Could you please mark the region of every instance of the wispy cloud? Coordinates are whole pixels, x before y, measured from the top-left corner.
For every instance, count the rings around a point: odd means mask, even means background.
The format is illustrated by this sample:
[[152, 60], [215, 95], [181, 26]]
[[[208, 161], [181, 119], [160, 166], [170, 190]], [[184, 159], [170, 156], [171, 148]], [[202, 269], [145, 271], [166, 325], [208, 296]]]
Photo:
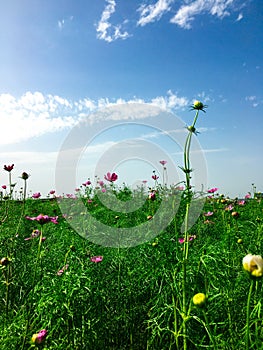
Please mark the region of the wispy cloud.
[[169, 22], [176, 24], [181, 27], [185, 29], [191, 29], [191, 23], [197, 15], [207, 12], [214, 16], [216, 16], [221, 19], [230, 14], [229, 9], [235, 0], [196, 0], [189, 3], [188, 1], [186, 5], [182, 5], [175, 15]]
[[102, 13], [101, 18], [96, 27], [97, 35], [98, 39], [104, 40], [109, 43], [118, 39], [125, 39], [129, 37], [129, 33], [126, 31], [122, 31], [121, 24], [114, 26], [108, 21], [115, 12], [116, 3], [115, 0], [106, 0], [107, 4], [105, 7], [104, 11]]
[[236, 20], [236, 22], [237, 22], [243, 19], [243, 14], [241, 13], [240, 12]]
[[253, 95], [249, 96], [247, 96], [246, 95], [245, 100], [252, 104], [253, 107], [257, 107], [259, 104], [257, 97]]
[[137, 11], [140, 13], [140, 17], [138, 21], [137, 20], [137, 25], [142, 26], [143, 26], [149, 23], [156, 21], [160, 19], [164, 13], [168, 12], [171, 8], [170, 6], [173, 2], [173, 0], [159, 0], [154, 4], [148, 5], [144, 4], [140, 5], [140, 6]]
[[[169, 90], [166, 95], [153, 98], [149, 100], [145, 100], [138, 98], [134, 98], [130, 100], [101, 98], [96, 101], [88, 98], [72, 101], [56, 95], [45, 95], [40, 92], [27, 92], [19, 98], [17, 98], [9, 94], [0, 94], [1, 121], [3, 130], [0, 140], [0, 144], [5, 145], [17, 143], [49, 133], [52, 133], [71, 128], [78, 123], [80, 119], [89, 116], [91, 122], [96, 117], [94, 112], [111, 107], [110, 113], [102, 113], [101, 118], [120, 120], [129, 118], [133, 113], [133, 105], [143, 104], [141, 110], [136, 107], [136, 112], [139, 118], [144, 118], [155, 113], [157, 107], [167, 111], [182, 109], [189, 103], [187, 97], [181, 97], [173, 93]], [[125, 105], [120, 112], [119, 108], [113, 108], [121, 105]]]
[[63, 30], [65, 26], [68, 22], [72, 22], [74, 17], [72, 16], [71, 16], [67, 18], [64, 18], [60, 20], [57, 21], [57, 25], [59, 29], [59, 30]]

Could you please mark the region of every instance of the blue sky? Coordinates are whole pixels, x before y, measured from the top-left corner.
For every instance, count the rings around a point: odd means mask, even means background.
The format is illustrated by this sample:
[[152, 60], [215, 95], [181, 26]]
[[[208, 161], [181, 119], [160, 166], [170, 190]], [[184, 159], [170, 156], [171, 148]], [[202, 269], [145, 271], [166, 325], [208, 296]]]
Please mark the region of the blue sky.
[[[200, 131], [198, 140], [206, 160], [207, 170], [207, 187], [218, 187], [220, 192], [232, 196], [242, 196], [251, 190], [251, 184], [255, 183], [257, 190], [263, 191], [262, 175], [263, 78], [262, 68], [263, 56], [263, 2], [254, 0], [135, 0], [131, 1], [119, 0], [56, 0], [11, 0], [0, 3], [0, 115], [2, 128], [0, 161], [2, 165], [16, 163], [13, 175], [18, 190], [20, 185], [18, 177], [24, 171], [30, 173], [29, 188], [34, 192], [39, 191], [44, 195], [56, 187], [55, 172], [59, 151], [72, 130], [83, 117], [92, 118], [98, 109], [138, 102], [166, 110], [187, 125], [193, 120], [193, 112], [189, 112], [189, 107], [197, 98], [208, 105], [207, 113], [200, 115], [197, 127]], [[126, 123], [117, 127], [95, 135], [79, 163], [76, 187], [89, 178], [94, 179], [94, 171], [104, 153], [117, 147], [118, 143], [131, 137], [150, 139], [161, 147], [177, 168], [182, 165], [182, 151], [174, 141], [169, 141], [164, 135], [151, 137], [153, 131], [141, 125], [130, 129]], [[156, 155], [156, 164], [151, 163], [149, 154], [137, 164], [133, 159], [118, 167], [114, 162], [113, 152], [109, 152], [109, 171], [119, 171], [118, 185], [146, 179], [150, 186], [153, 167], [161, 173]], [[167, 167], [170, 183], [182, 178], [180, 174], [175, 175], [172, 166], [168, 161]], [[0, 184], [7, 184], [7, 173], [1, 172]], [[176, 127], [164, 123], [163, 130], [169, 132]], [[120, 125], [127, 116], [119, 114], [118, 121]], [[160, 123], [161, 114], [156, 117]], [[143, 120], [147, 123], [147, 115]]]

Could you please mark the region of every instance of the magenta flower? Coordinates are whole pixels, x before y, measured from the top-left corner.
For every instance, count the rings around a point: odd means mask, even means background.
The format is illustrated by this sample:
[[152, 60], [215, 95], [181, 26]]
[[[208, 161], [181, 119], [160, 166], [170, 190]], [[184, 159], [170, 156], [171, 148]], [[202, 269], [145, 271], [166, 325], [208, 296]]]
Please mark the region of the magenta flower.
[[92, 199], [88, 199], [87, 202], [87, 203], [91, 204], [92, 203]]
[[238, 205], [242, 205], [241, 206], [245, 205], [245, 200], [240, 200], [239, 202], [238, 200]]
[[57, 220], [58, 218], [58, 216], [54, 217], [50, 217], [47, 215], [40, 214], [36, 217], [32, 217], [26, 216], [26, 218], [27, 220], [36, 221], [41, 225], [43, 225], [43, 224], [51, 222], [55, 224], [58, 224]]
[[159, 177], [158, 176], [154, 174], [153, 176], [152, 174], [152, 179], [155, 180], [155, 181], [159, 179]]
[[86, 187], [86, 186], [91, 185], [91, 181], [89, 180], [84, 183], [82, 185]]
[[44, 329], [40, 331], [32, 336], [32, 342], [35, 344], [40, 344], [44, 342], [46, 338], [47, 334], [47, 330]]
[[14, 166], [14, 164], [10, 165], [4, 165], [4, 170], [9, 171], [7, 172], [11, 172], [13, 170]]
[[103, 260], [103, 256], [94, 256], [90, 258], [90, 261], [96, 263], [101, 262]]
[[155, 200], [156, 198], [156, 194], [153, 190], [151, 193], [150, 191], [148, 198], [151, 200]]
[[165, 164], [166, 166], [167, 162], [168, 161], [163, 160], [159, 161], [160, 164], [164, 166]]
[[251, 194], [249, 193], [245, 195], [245, 199], [250, 199], [251, 198]]
[[51, 195], [55, 194], [55, 190], [50, 190], [49, 194]]
[[114, 182], [118, 179], [118, 175], [116, 173], [112, 173], [112, 175], [109, 171], [107, 174], [108, 175], [104, 175], [104, 179], [110, 182]]
[[2, 189], [6, 190], [7, 188], [7, 186], [6, 185], [2, 185]]
[[207, 191], [209, 193], [214, 193], [219, 190], [217, 189], [219, 188], [212, 188]]
[[98, 184], [102, 187], [104, 184], [105, 183], [101, 180], [97, 182], [99, 183]]
[[[192, 241], [192, 240], [196, 239], [196, 235], [192, 235], [188, 237], [188, 241]], [[183, 238], [179, 238], [178, 241], [180, 244], [184, 243], [185, 241], [185, 239]]]
[[106, 188], [102, 188], [101, 191], [103, 193], [107, 192], [106, 191]]
[[210, 211], [208, 211], [208, 212], [203, 214], [203, 215], [209, 217], [207, 216], [212, 216], [214, 213]]
[[32, 198], [36, 199], [41, 197], [41, 193], [39, 192], [35, 193], [32, 195]]
[[232, 206], [234, 205], [229, 204], [231, 205], [229, 205], [226, 207], [225, 208], [226, 211], [232, 211], [234, 207]]

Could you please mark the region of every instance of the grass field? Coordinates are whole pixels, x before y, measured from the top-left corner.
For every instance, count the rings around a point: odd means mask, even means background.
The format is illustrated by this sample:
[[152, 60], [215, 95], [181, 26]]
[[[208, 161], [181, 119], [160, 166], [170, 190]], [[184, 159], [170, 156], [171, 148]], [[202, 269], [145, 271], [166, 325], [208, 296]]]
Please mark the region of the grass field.
[[[1, 297], [0, 301], [1, 319], [0, 346], [1, 350], [18, 349], [28, 349], [35, 346], [46, 349], [142, 349], [183, 349], [183, 338], [187, 339], [187, 349], [247, 349], [261, 349], [263, 339], [261, 306], [262, 300], [262, 279], [253, 277], [242, 268], [242, 260], [248, 253], [257, 254], [262, 253], [263, 204], [261, 198], [249, 198], [244, 201], [233, 200], [214, 194], [207, 198], [201, 214], [188, 234], [189, 257], [186, 268], [186, 284], [183, 284], [183, 247], [185, 243], [180, 230], [185, 212], [184, 198], [180, 201], [180, 206], [172, 222], [154, 239], [134, 247], [121, 248], [105, 247], [92, 243], [73, 230], [68, 221], [61, 213], [56, 199], [45, 200], [28, 198], [24, 201], [7, 198], [0, 202], [1, 225], [0, 230], [1, 283], [0, 288]], [[107, 210], [95, 195], [89, 201], [86, 188], [77, 194], [90, 213], [111, 227], [128, 227], [151, 219], [163, 198], [165, 190], [160, 186], [154, 199], [148, 199], [138, 213], [124, 214]], [[131, 191], [127, 188], [116, 188], [116, 196], [124, 202], [130, 199]], [[43, 329], [47, 330], [45, 340], [39, 344], [32, 342], [32, 336]], [[30, 220], [25, 217], [35, 218], [41, 213], [53, 218], [58, 223]], [[198, 293], [205, 294], [205, 304], [201, 307], [193, 303], [193, 296]], [[186, 295], [187, 312], [183, 314], [183, 287]], [[74, 203], [75, 198], [68, 198], [69, 204]]]

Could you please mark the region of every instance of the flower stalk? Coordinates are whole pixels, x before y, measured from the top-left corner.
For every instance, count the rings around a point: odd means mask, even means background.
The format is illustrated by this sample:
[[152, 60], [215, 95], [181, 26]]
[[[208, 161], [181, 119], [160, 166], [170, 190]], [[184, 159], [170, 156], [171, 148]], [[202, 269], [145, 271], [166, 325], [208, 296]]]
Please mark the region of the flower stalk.
[[189, 219], [189, 213], [190, 205], [193, 194], [191, 188], [191, 172], [192, 172], [190, 160], [190, 151], [192, 138], [193, 134], [197, 133], [195, 126], [198, 119], [199, 113], [200, 110], [204, 112], [206, 107], [203, 103], [199, 101], [195, 101], [191, 108], [191, 109], [196, 111], [194, 119], [192, 125], [187, 127], [188, 133], [185, 144], [184, 149], [184, 167], [180, 169], [182, 169], [185, 174], [185, 186], [186, 184], [185, 192], [186, 204], [184, 226], [184, 240], [183, 251], [182, 270], [183, 274], [182, 283], [182, 305], [183, 327], [183, 349], [187, 350], [187, 331], [186, 326], [187, 304], [186, 290], [187, 282], [187, 266], [189, 251], [188, 223]]

